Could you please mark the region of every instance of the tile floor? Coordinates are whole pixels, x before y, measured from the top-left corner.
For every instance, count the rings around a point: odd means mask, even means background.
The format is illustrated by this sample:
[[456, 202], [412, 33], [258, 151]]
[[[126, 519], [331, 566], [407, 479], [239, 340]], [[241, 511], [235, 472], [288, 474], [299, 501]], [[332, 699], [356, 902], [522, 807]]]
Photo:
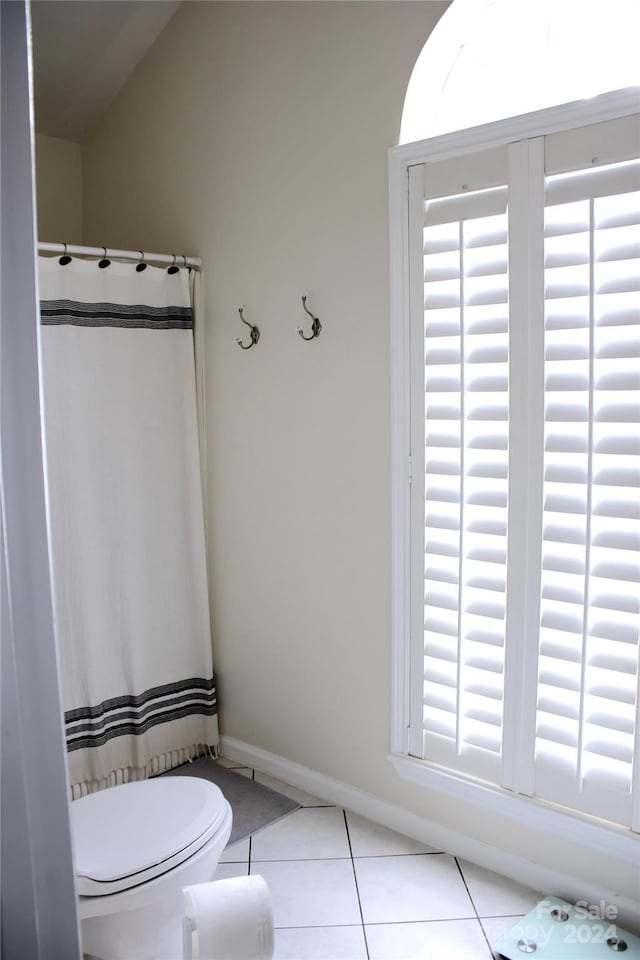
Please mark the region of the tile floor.
[[497, 940], [542, 898], [541, 894], [462, 860], [433, 849], [251, 769], [223, 760], [225, 765], [297, 800], [303, 807], [273, 825], [226, 849], [215, 879], [260, 873], [270, 888], [274, 908], [275, 960], [484, 960], [492, 960], [491, 943]]

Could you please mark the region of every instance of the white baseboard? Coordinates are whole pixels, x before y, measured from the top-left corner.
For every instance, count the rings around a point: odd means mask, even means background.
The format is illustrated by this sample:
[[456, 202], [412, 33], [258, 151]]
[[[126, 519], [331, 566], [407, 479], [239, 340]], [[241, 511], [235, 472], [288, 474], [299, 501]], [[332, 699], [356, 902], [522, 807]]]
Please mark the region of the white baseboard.
[[272, 753], [231, 737], [221, 736], [221, 752], [226, 757], [261, 771], [337, 805], [346, 808], [386, 827], [453, 855], [460, 857], [544, 893], [564, 898], [571, 903], [586, 901], [590, 904], [599, 904], [602, 899], [617, 907], [619, 923], [633, 932], [640, 930], [640, 904], [631, 898], [584, 881], [581, 877], [562, 873], [508, 852], [460, 832], [452, 830], [434, 821], [424, 818], [341, 781], [336, 780]]

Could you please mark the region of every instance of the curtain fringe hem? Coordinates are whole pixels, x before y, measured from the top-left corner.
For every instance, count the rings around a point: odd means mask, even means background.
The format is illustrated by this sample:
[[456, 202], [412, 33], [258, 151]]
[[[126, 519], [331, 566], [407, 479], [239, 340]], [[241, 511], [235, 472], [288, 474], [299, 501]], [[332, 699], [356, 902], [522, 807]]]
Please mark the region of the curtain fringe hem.
[[191, 762], [202, 757], [208, 757], [215, 760], [219, 757], [218, 745], [213, 744], [196, 744], [166, 753], [152, 758], [145, 765], [138, 767], [125, 767], [113, 770], [104, 778], [88, 781], [83, 781], [70, 785], [71, 800], [76, 800], [95, 792], [115, 786], [131, 782], [141, 781], [168, 771], [186, 762]]

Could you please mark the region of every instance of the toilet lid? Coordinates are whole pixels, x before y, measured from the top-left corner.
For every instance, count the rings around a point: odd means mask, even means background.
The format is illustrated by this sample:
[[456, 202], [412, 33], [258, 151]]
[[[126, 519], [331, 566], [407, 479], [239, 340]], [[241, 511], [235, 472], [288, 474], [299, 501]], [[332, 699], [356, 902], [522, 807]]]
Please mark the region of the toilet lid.
[[224, 796], [216, 785], [201, 778], [172, 776], [121, 785], [84, 797], [71, 803], [71, 823], [78, 894], [93, 896], [116, 892], [147, 880], [164, 872], [186, 859], [206, 843], [222, 823], [229, 808]]

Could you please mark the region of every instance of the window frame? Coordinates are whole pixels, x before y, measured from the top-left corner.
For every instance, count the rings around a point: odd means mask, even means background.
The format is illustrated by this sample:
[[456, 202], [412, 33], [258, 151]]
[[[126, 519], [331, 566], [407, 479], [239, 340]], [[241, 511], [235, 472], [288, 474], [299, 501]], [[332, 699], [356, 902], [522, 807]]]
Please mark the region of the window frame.
[[[634, 863], [637, 857], [637, 835], [628, 829], [597, 820], [586, 814], [562, 809], [548, 802], [516, 793], [521, 775], [511, 782], [511, 789], [487, 784], [409, 756], [412, 669], [411, 618], [410, 604], [412, 575], [410, 526], [411, 498], [422, 485], [411, 485], [411, 367], [412, 359], [410, 341], [411, 318], [409, 188], [409, 168], [427, 162], [450, 159], [460, 154], [512, 144], [579, 126], [621, 118], [638, 112], [640, 99], [635, 87], [572, 103], [392, 148], [389, 153], [391, 356], [392, 494], [392, 575], [391, 760], [399, 776], [529, 826], [560, 836], [576, 835], [582, 843]], [[640, 821], [640, 761], [638, 736], [634, 777], [634, 823]]]

